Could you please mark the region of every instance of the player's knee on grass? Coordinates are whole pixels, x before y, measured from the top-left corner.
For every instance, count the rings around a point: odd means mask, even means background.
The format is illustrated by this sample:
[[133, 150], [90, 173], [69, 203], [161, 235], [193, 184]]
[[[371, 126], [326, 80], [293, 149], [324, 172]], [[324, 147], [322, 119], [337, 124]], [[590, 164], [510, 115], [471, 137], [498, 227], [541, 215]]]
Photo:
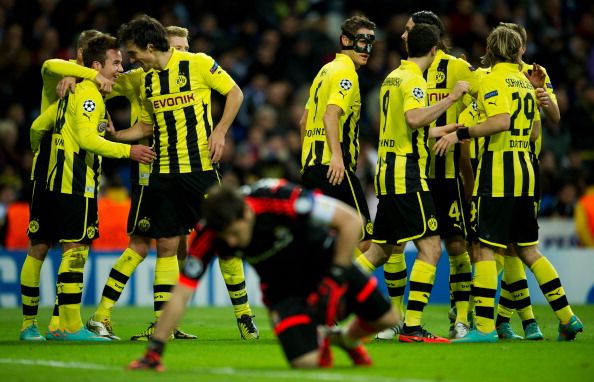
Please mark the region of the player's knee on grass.
[[316, 350], [309, 352], [298, 357], [290, 361], [291, 367], [296, 368], [315, 368], [319, 367], [321, 351], [317, 349]]

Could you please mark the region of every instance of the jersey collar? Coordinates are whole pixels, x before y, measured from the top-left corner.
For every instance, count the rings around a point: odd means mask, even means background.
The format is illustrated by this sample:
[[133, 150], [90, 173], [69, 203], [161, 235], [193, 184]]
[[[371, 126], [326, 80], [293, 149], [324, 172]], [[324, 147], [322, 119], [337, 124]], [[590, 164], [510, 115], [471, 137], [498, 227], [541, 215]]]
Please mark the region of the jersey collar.
[[518, 63], [498, 63], [491, 68], [491, 72], [499, 71], [512, 72], [518, 72], [520, 71], [520, 67]]
[[170, 51], [172, 51], [172, 54], [167, 64], [163, 70], [167, 70], [175, 63], [179, 61], [179, 56], [180, 52], [175, 49], [176, 48], [170, 47]]
[[400, 68], [403, 70], [411, 72], [420, 76], [424, 76], [419, 66], [415, 63], [411, 61], [402, 59], [401, 62]]
[[336, 57], [335, 60], [339, 62], [343, 63], [350, 66], [354, 71], [355, 69], [355, 65], [353, 61], [348, 55], [341, 53], [336, 53]]

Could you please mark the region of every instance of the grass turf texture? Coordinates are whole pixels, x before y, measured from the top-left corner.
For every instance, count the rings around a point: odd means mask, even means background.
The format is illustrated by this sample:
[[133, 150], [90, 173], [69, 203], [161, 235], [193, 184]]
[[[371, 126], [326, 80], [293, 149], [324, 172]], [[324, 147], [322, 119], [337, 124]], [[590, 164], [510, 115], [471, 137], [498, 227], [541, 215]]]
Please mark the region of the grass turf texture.
[[[585, 333], [581, 333], [575, 343], [556, 342], [558, 322], [548, 306], [535, 306], [536, 317], [547, 340], [538, 342], [522, 341], [491, 344], [402, 344], [395, 341], [372, 341], [366, 345], [374, 361], [372, 368], [353, 368], [344, 352], [334, 347], [335, 368], [319, 370], [293, 370], [289, 368], [271, 331], [264, 309], [256, 309], [256, 321], [262, 337], [256, 342], [248, 342], [240, 339], [231, 308], [190, 308], [184, 318], [181, 329], [199, 336], [197, 341], [176, 340], [168, 344], [164, 358], [166, 373], [126, 371], [124, 366], [142, 354], [147, 344], [125, 340], [111, 343], [68, 343], [52, 342], [34, 343], [18, 341], [21, 316], [19, 309], [0, 309], [0, 381], [100, 381], [104, 382], [163, 381], [229, 381], [233, 382], [280, 381], [330, 381], [353, 382], [422, 381], [436, 380], [443, 381], [586, 381], [594, 381], [594, 305], [573, 307], [585, 324]], [[152, 317], [151, 308], [114, 308], [113, 319], [115, 334], [126, 339], [144, 329]], [[447, 306], [427, 306], [424, 319], [427, 329], [438, 335], [448, 335]], [[44, 334], [51, 310], [40, 309], [40, 331]], [[524, 334], [519, 320], [515, 315], [511, 323], [518, 334]], [[83, 310], [83, 320], [87, 320], [93, 309], [86, 306]]]

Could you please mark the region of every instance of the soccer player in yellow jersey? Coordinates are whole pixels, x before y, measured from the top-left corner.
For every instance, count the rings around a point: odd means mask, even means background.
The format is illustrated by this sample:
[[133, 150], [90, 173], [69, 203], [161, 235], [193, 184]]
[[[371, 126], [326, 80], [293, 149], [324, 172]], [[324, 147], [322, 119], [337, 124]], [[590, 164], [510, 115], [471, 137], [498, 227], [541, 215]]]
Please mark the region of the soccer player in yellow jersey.
[[354, 16], [342, 22], [340, 39], [341, 51], [337, 53], [335, 59], [322, 67], [314, 79], [310, 88], [309, 97], [301, 122], [302, 148], [302, 182], [305, 187], [311, 189], [318, 189], [323, 193], [338, 199], [348, 204], [356, 210], [365, 222], [361, 237], [360, 250], [366, 250], [369, 246], [373, 231], [373, 226], [364, 192], [355, 173], [360, 148], [359, 143], [359, 122], [361, 107], [361, 101], [357, 71], [362, 66], [367, 64], [375, 38], [375, 24], [364, 16]]
[[472, 294], [475, 303], [476, 327], [456, 342], [494, 342], [498, 340], [494, 319], [494, 302], [497, 285], [497, 272], [494, 256], [512, 243], [520, 257], [532, 270], [544, 294], [560, 321], [558, 340], [573, 340], [578, 332], [583, 331], [583, 325], [571, 309], [556, 271], [552, 265], [538, 250], [538, 226], [536, 218], [537, 206], [534, 196], [535, 176], [530, 154], [530, 142], [535, 141], [540, 128], [540, 118], [533, 87], [520, 70], [520, 55], [522, 40], [518, 33], [504, 26], [500, 26], [492, 31], [487, 40], [487, 52], [483, 59], [484, 64], [491, 67], [491, 72], [484, 77], [479, 85], [478, 108], [486, 115], [486, 120], [475, 127], [460, 129], [441, 138], [434, 146], [436, 154], [443, 155], [451, 144], [474, 137], [485, 137], [483, 152], [480, 161], [474, 191], [473, 211], [476, 215], [480, 252], [475, 258]]
[[[62, 259], [58, 272], [57, 284], [60, 328], [52, 332], [53, 339], [66, 340], [104, 341], [109, 339], [98, 336], [83, 327], [80, 315], [83, 281], [83, 272], [90, 244], [98, 235], [97, 197], [98, 181], [101, 171], [101, 157], [128, 158], [148, 164], [157, 156], [150, 148], [142, 145], [129, 145], [107, 141], [103, 137], [108, 123], [103, 98], [97, 85], [87, 79], [76, 86], [76, 91], [48, 108], [35, 122], [32, 130], [53, 128], [51, 151], [46, 181], [48, 206], [51, 216], [50, 238], [60, 243], [62, 248]], [[84, 64], [100, 72], [107, 78], [115, 80], [122, 69], [118, 40], [108, 35], [99, 35], [89, 41], [83, 53]]]
[[[468, 307], [471, 279], [471, 263], [465, 240], [467, 220], [465, 214], [466, 198], [470, 199], [474, 182], [474, 178], [469, 157], [469, 148], [467, 144], [454, 146], [444, 157], [436, 156], [429, 150], [428, 175], [427, 181], [436, 209], [440, 237], [444, 240], [445, 248], [449, 256], [450, 268], [450, 292], [455, 319], [451, 321], [450, 338], [462, 337], [466, 334], [469, 326], [468, 319]], [[468, 62], [448, 54], [444, 40], [445, 30], [443, 23], [436, 14], [430, 11], [419, 11], [412, 14], [406, 23], [402, 38], [406, 43], [408, 32], [415, 24], [423, 23], [433, 25], [439, 29], [440, 38], [435, 59], [424, 75], [427, 82], [427, 96], [429, 105], [434, 105], [450, 93], [457, 81], [467, 81], [470, 85], [470, 92], [476, 94], [477, 80], [474, 69]], [[395, 306], [401, 306], [406, 282], [406, 266], [403, 253], [393, 253], [384, 266], [384, 274], [390, 296]], [[430, 125], [435, 126], [456, 123], [458, 114], [463, 110], [462, 98]], [[391, 339], [398, 331], [398, 327], [377, 334], [379, 339]], [[433, 146], [435, 139], [428, 139], [429, 149]]]
[[[52, 244], [48, 229], [50, 226], [47, 205], [45, 200], [46, 190], [46, 180], [51, 142], [51, 134], [37, 134], [31, 129], [34, 156], [31, 174], [32, 190], [28, 231], [29, 241], [27, 254], [21, 270], [21, 286], [23, 319], [20, 336], [20, 340], [45, 340], [39, 332], [36, 320], [40, 295], [39, 291], [41, 267]], [[97, 81], [102, 91], [109, 91], [113, 84], [113, 80], [104, 78], [102, 74], [91, 68], [83, 67], [82, 51], [91, 38], [102, 33], [94, 30], [86, 30], [81, 33], [77, 41], [77, 60], [73, 62], [56, 59], [51, 59], [44, 62], [41, 72], [43, 83], [40, 112], [42, 113], [53, 103], [59, 99], [55, 89], [63, 76], [68, 76]], [[48, 338], [52, 339], [51, 332], [57, 329], [59, 324], [57, 300], [50, 324]]]
[[[150, 215], [148, 219], [153, 237], [157, 239], [157, 252], [160, 257], [174, 256], [177, 251], [180, 234], [186, 234], [198, 221], [200, 214], [200, 205], [208, 187], [219, 182], [219, 175], [214, 165], [220, 160], [224, 146], [225, 135], [237, 113], [243, 99], [243, 94], [233, 79], [207, 54], [182, 52], [169, 48], [166, 29], [156, 20], [144, 14], [121, 27], [120, 35], [132, 62], [139, 62], [145, 70], [140, 98], [146, 111], [141, 115], [140, 122], [130, 129], [118, 132], [116, 139], [132, 140], [147, 136], [153, 136], [158, 157], [153, 165], [150, 177]], [[213, 89], [226, 97], [223, 114], [218, 124], [213, 126], [210, 104], [210, 94]], [[243, 314], [238, 322], [243, 337], [258, 338], [258, 332], [249, 314]], [[237, 276], [232, 292], [243, 307], [248, 308], [246, 295], [241, 296], [243, 285]]]
[[[524, 266], [522, 262], [515, 252], [511, 244], [504, 253], [503, 262], [503, 275], [501, 285], [501, 294], [497, 311], [496, 326], [500, 338], [511, 339], [522, 339], [522, 337], [514, 333], [509, 322], [514, 309], [518, 311], [525, 334], [525, 338], [531, 340], [542, 340], [544, 337], [536, 321], [532, 308]], [[528, 77], [535, 89], [537, 103], [539, 108], [550, 122], [556, 124], [560, 119], [560, 113], [551, 81], [545, 69], [536, 64], [530, 65], [521, 60], [527, 45], [527, 32], [522, 26], [512, 23], [500, 23], [501, 26], [507, 27], [517, 32], [522, 40], [522, 48], [520, 53], [521, 71]], [[538, 134], [536, 142], [531, 142], [532, 160], [535, 171], [535, 201], [540, 202], [539, 156], [542, 142], [542, 134]]]
[[404, 244], [412, 239], [419, 252], [410, 276], [410, 293], [403, 327], [399, 338], [400, 342], [450, 342], [444, 338], [434, 336], [421, 326], [422, 312], [429, 299], [435, 276], [435, 267], [441, 254], [441, 250], [435, 209], [426, 180], [428, 160], [427, 140], [432, 137], [438, 137], [457, 128], [456, 124], [429, 128], [429, 124], [458, 101], [469, 88], [469, 83], [462, 81], [457, 83], [449, 95], [434, 105], [427, 106], [427, 84], [422, 74], [432, 63], [436, 55], [439, 33], [435, 26], [424, 24], [418, 24], [409, 31], [407, 42], [409, 59], [402, 61], [400, 67], [391, 72], [384, 81], [380, 90], [380, 130], [378, 160], [376, 168], [375, 186], [379, 201], [372, 243], [369, 250], [357, 260], [364, 260], [376, 267], [385, 263], [392, 253], [402, 253]]
[[[148, 202], [150, 166], [132, 162], [133, 183], [132, 202], [128, 222], [128, 232], [130, 236], [130, 244], [114, 265], [104, 288], [97, 310], [87, 323], [87, 328], [99, 335], [115, 339], [110, 319], [111, 311], [121, 294], [132, 273], [148, 254], [150, 247], [150, 225], [146, 225], [149, 215], [150, 206]], [[242, 338], [250, 340], [259, 338], [258, 331], [252, 319], [252, 313], [248, 300], [243, 269], [243, 262], [237, 258], [218, 260], [233, 305], [238, 327]], [[169, 299], [170, 289], [177, 281], [178, 273], [173, 265], [174, 257], [158, 258], [155, 269], [154, 300], [155, 321], [159, 318], [165, 302]], [[141, 67], [120, 75], [110, 96], [125, 95], [131, 102], [131, 121], [136, 123], [140, 113], [139, 93], [143, 87], [141, 82], [144, 71]], [[170, 25], [166, 29], [170, 45], [179, 51], [187, 52], [189, 48], [187, 29]], [[154, 331], [154, 322], [138, 335], [132, 336], [132, 340], [148, 340]], [[198, 338], [177, 328], [173, 332], [173, 339], [194, 339]], [[186, 235], [181, 235], [177, 255], [186, 254]], [[142, 143], [149, 144], [149, 139], [145, 138]]]

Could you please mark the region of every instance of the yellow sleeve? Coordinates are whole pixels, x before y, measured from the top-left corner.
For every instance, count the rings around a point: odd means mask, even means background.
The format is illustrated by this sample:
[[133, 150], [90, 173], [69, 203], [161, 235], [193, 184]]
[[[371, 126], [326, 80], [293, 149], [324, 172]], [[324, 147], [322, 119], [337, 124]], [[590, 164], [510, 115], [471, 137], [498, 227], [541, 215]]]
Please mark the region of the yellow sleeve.
[[407, 111], [427, 106], [427, 90], [426, 92], [427, 85], [422, 77], [415, 76], [406, 81], [404, 81], [400, 87], [402, 92], [403, 100], [403, 113], [406, 113]]
[[83, 91], [82, 94], [77, 94], [75, 108], [76, 118], [76, 124], [73, 129], [73, 133], [80, 147], [86, 150], [105, 157], [116, 158], [130, 158], [130, 145], [108, 141], [99, 135], [99, 131], [105, 114], [105, 104], [99, 92]]
[[45, 61], [42, 67], [42, 78], [51, 75], [63, 77], [67, 76], [74, 77], [85, 79], [94, 80], [98, 73], [96, 70], [79, 65], [75, 63], [60, 59], [51, 59]]
[[554, 92], [554, 89], [549, 76], [545, 70], [545, 89], [549, 95], [552, 100], [556, 103], [557, 103], [557, 98]]
[[576, 203], [574, 214], [574, 218], [576, 230], [577, 235], [581, 244], [586, 247], [594, 247], [594, 238], [590, 232], [588, 219], [581, 202]]
[[478, 101], [482, 104], [487, 118], [500, 114], [511, 114], [511, 108], [504, 89], [500, 85], [502, 83], [492, 76], [487, 76], [482, 79], [477, 97]]
[[114, 98], [120, 96], [124, 96], [129, 99], [136, 97], [138, 97], [141, 89], [142, 76], [144, 72], [141, 68], [128, 71], [119, 75], [110, 93], [106, 95], [105, 99], [109, 99]]
[[475, 94], [478, 92], [479, 84], [479, 76], [475, 68], [463, 59], [457, 58], [455, 61], [455, 65], [456, 79], [469, 82], [470, 86], [470, 93]]
[[53, 129], [55, 121], [59, 103], [55, 102], [50, 106], [39, 116], [34, 120], [31, 126], [30, 133], [30, 143], [32, 151], [38, 151], [41, 140], [45, 134]]
[[201, 72], [199, 74], [206, 84], [211, 88], [223, 95], [226, 95], [236, 84], [230, 75], [222, 68], [219, 65], [212, 57], [202, 53], [198, 53], [194, 55], [194, 59], [198, 61], [197, 70]]
[[347, 70], [340, 70], [335, 72], [329, 80], [328, 89], [328, 99], [327, 104], [332, 104], [340, 107], [344, 113], [347, 113], [355, 95], [358, 88], [358, 78], [355, 71]]

